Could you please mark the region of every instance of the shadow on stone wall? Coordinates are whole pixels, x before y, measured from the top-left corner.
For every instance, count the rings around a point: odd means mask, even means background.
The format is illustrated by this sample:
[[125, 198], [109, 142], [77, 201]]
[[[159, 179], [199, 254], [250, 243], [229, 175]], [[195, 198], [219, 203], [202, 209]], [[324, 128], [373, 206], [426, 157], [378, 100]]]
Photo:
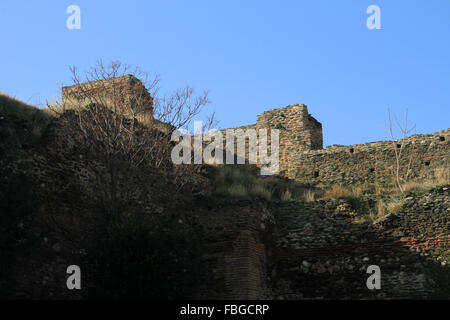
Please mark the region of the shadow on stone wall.
[[[411, 209], [400, 212], [395, 222], [390, 224], [354, 224], [351, 216], [355, 214], [345, 200], [332, 200], [313, 203], [281, 203], [274, 208], [276, 220], [274, 250], [270, 274], [274, 299], [416, 299], [449, 298], [450, 268], [444, 261], [437, 261], [436, 256], [440, 253], [448, 256], [450, 241], [447, 228], [449, 223], [448, 206], [438, 211], [431, 209], [435, 219], [429, 215], [417, 213], [415, 222], [411, 215], [417, 212]], [[372, 291], [367, 288], [366, 282], [370, 274], [365, 273], [370, 265], [378, 265], [381, 270], [381, 290]], [[401, 229], [408, 229], [410, 233], [407, 239], [395, 235]], [[416, 223], [415, 233], [411, 234], [410, 222]], [[424, 196], [414, 199], [415, 203], [428, 196]]]

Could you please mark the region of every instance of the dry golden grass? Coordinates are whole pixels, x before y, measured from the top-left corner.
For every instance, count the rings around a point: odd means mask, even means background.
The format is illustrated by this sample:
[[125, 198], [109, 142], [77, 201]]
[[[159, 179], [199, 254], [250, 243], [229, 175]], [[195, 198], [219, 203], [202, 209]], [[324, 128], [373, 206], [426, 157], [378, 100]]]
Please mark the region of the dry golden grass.
[[405, 202], [401, 200], [398, 200], [391, 202], [387, 204], [386, 208], [387, 208], [388, 213], [395, 214], [400, 210], [403, 205], [403, 202]]
[[[293, 201], [300, 201], [313, 202], [319, 200], [323, 200], [337, 198], [346, 198], [351, 199], [357, 202], [361, 198], [366, 195], [386, 195], [390, 194], [394, 198], [398, 198], [402, 196], [396, 188], [391, 186], [381, 186], [375, 183], [367, 183], [351, 186], [333, 185], [323, 190], [311, 188], [307, 189], [304, 185], [297, 184], [293, 181], [284, 180], [277, 177], [262, 177], [258, 175], [259, 169], [246, 166], [231, 166], [218, 165], [210, 167], [212, 168], [210, 177], [214, 184], [214, 194], [221, 196], [236, 196], [248, 198], [262, 198], [270, 200]], [[412, 181], [408, 183], [407, 190], [411, 190], [434, 186], [449, 181], [449, 171], [444, 169], [437, 169], [435, 173], [435, 179], [427, 181]], [[385, 216], [388, 212], [395, 213], [402, 206], [401, 202], [385, 203], [381, 202], [377, 204], [378, 208], [373, 208], [372, 218]], [[365, 216], [370, 215], [367, 212]]]
[[331, 187], [326, 189], [322, 197], [324, 199], [336, 198], [347, 197], [359, 197], [366, 193], [374, 193], [376, 189], [375, 185], [366, 183], [364, 184], [351, 186], [347, 187], [340, 185], [334, 185]]
[[385, 216], [387, 213], [387, 207], [383, 200], [381, 200], [377, 202], [375, 209], [376, 216], [380, 218]]
[[[440, 185], [445, 185], [450, 184], [450, 170], [444, 167], [435, 169], [433, 179], [413, 180], [409, 181], [403, 185], [405, 190], [403, 194], [395, 187], [375, 188], [376, 194], [391, 194], [393, 199], [394, 200], [386, 201], [381, 200], [377, 201], [376, 206], [367, 214], [355, 217], [354, 223], [370, 223], [389, 214], [398, 214], [404, 204], [404, 194], [417, 191], [418, 192], [425, 191]], [[338, 194], [335, 188], [334, 193], [330, 192], [329, 194]], [[346, 193], [341, 191], [341, 195]]]
[[351, 188], [351, 192], [352, 196], [358, 197], [362, 195], [366, 189], [366, 186], [364, 185], [359, 185]]
[[[326, 199], [346, 197], [359, 197], [365, 194], [374, 194], [378, 195], [387, 194], [399, 195], [402, 193], [394, 186], [381, 186], [377, 183], [365, 183], [365, 184], [349, 186], [335, 185], [327, 188], [321, 198]], [[445, 184], [450, 184], [450, 168], [446, 167], [436, 168], [434, 172], [434, 178], [430, 179], [415, 180], [411, 180], [403, 184], [404, 192], [405, 193], [412, 191], [426, 190], [435, 186]]]
[[403, 185], [405, 193], [413, 191], [420, 190], [428, 189], [437, 185], [446, 184], [450, 183], [450, 168], [437, 168], [434, 172], [434, 179], [420, 180], [413, 180], [409, 181]]
[[450, 168], [448, 167], [440, 167], [442, 168], [437, 168], [434, 173], [435, 175], [435, 179], [439, 184], [448, 183], [450, 182]]
[[343, 186], [339, 185], [333, 185], [332, 187], [326, 190], [323, 196], [323, 198], [327, 199], [332, 198], [338, 198], [352, 195], [352, 191], [347, 188]]
[[402, 206], [396, 203], [385, 205], [384, 201], [380, 200], [376, 204], [375, 208], [371, 209], [367, 214], [359, 215], [354, 218], [353, 221], [356, 224], [370, 224], [377, 220], [377, 219], [382, 218], [388, 214], [391, 210], [396, 212]]
[[314, 202], [316, 199], [316, 195], [314, 191], [312, 190], [307, 190], [306, 192], [305, 190], [304, 196], [304, 200], [307, 202]]
[[288, 201], [292, 199], [292, 194], [290, 190], [288, 189], [282, 193], [281, 200], [286, 201]]
[[428, 181], [409, 181], [403, 185], [404, 191], [406, 193], [415, 190], [427, 187], [435, 184], [434, 182]]
[[359, 215], [353, 218], [353, 223], [358, 224], [370, 224], [377, 220], [379, 217], [378, 213], [375, 211], [370, 211], [368, 214], [364, 215]]

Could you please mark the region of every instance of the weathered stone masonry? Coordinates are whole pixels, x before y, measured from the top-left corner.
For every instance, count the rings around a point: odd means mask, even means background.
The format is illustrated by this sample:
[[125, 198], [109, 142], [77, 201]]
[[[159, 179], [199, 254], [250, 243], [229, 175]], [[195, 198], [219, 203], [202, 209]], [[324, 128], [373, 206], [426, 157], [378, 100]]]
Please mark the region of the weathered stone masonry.
[[[211, 208], [188, 213], [186, 219], [192, 219], [189, 224], [195, 226], [207, 244], [204, 262], [210, 272], [199, 298], [208, 299], [239, 299], [390, 298], [425, 298], [433, 296], [434, 290], [429, 284], [428, 264], [437, 262], [426, 258], [432, 250], [449, 250], [450, 209], [449, 204], [449, 185], [407, 197], [402, 207], [396, 215], [391, 215], [373, 225], [355, 225], [352, 218], [357, 214], [348, 199], [335, 199], [312, 202], [287, 202], [267, 204], [244, 201], [224, 207]], [[401, 166], [406, 168], [411, 161], [410, 178], [433, 178], [437, 169], [450, 168], [449, 151], [450, 129], [430, 135], [416, 135], [401, 141], [393, 146], [392, 142], [378, 142], [347, 146], [332, 146], [323, 151], [322, 125], [310, 115], [305, 105], [292, 105], [285, 108], [267, 111], [259, 116], [256, 124], [240, 127], [244, 132], [248, 129], [269, 129], [280, 129], [280, 175], [304, 183], [349, 184], [371, 182], [387, 183], [391, 177], [390, 171], [395, 161], [393, 147], [401, 148], [404, 154]], [[365, 285], [367, 267], [372, 264], [382, 267], [382, 291], [370, 292]], [[124, 78], [121, 98], [130, 103], [130, 82], [142, 89], [132, 78]], [[64, 88], [65, 104], [70, 100], [85, 103], [77, 99], [75, 88]], [[448, 265], [437, 265], [448, 274]]]
[[[302, 105], [294, 104], [281, 109], [269, 110], [258, 116], [257, 124], [233, 128], [235, 131], [241, 129], [244, 136], [247, 129], [255, 129], [258, 134], [260, 129], [268, 129], [269, 149], [270, 152], [270, 129], [278, 129], [280, 134], [279, 139], [280, 171], [283, 176], [292, 160], [291, 156], [296, 152], [310, 150], [314, 150], [321, 149], [323, 145], [322, 130], [322, 125], [308, 113], [307, 105]], [[246, 140], [246, 160], [248, 160], [248, 140]], [[227, 129], [222, 130], [225, 139]]]
[[[274, 241], [274, 255], [272, 262], [271, 279], [273, 298], [282, 299], [351, 298], [355, 299], [380, 298], [414, 298], [423, 299], [437, 296], [437, 287], [448, 288], [448, 283], [440, 283], [433, 270], [449, 275], [449, 266], [430, 257], [432, 252], [450, 252], [450, 213], [449, 186], [443, 186], [421, 193], [408, 196], [397, 214], [387, 216], [372, 225], [354, 224], [351, 217], [358, 216], [347, 199], [334, 199], [308, 203], [297, 202], [281, 203], [274, 207], [275, 226]], [[369, 265], [376, 265], [381, 268], [382, 290], [370, 291], [365, 285], [367, 277], [366, 270]]]
[[[68, 109], [93, 103], [101, 104], [114, 109], [115, 108], [128, 112], [133, 110], [135, 115], [145, 112], [153, 116], [153, 99], [141, 81], [132, 75], [125, 75], [125, 76], [103, 80], [93, 81], [62, 88], [63, 105]], [[135, 110], [135, 106], [139, 106], [140, 110]]]
[[[233, 128], [236, 132], [240, 128], [244, 137], [248, 129], [256, 129], [257, 134], [262, 129], [268, 129], [269, 147], [270, 152], [270, 130], [279, 129], [279, 175], [291, 179], [304, 183], [347, 184], [355, 184], [367, 182], [392, 183], [392, 176], [391, 171], [395, 166], [394, 148], [402, 149], [401, 166], [403, 177], [409, 167], [409, 178], [433, 178], [437, 169], [450, 169], [449, 147], [450, 143], [450, 129], [428, 135], [416, 135], [400, 141], [396, 145], [389, 141], [376, 142], [347, 146], [330, 146], [323, 150], [322, 124], [309, 114], [306, 105], [293, 104], [284, 108], [267, 111], [258, 116], [256, 124]], [[135, 104], [146, 109], [135, 112], [146, 111], [153, 113], [153, 100], [141, 82], [133, 76], [128, 75], [123, 77], [86, 83], [70, 87], [63, 87], [63, 101], [66, 107], [72, 107], [77, 104], [85, 104], [93, 101], [86, 101], [83, 91], [87, 91], [97, 98], [109, 102], [115, 103], [120, 102], [126, 110], [131, 110], [130, 104]], [[248, 162], [249, 146], [246, 138], [245, 162]], [[227, 136], [225, 129], [221, 131], [224, 138], [223, 145], [225, 149]], [[164, 127], [161, 123], [153, 120], [153, 125]]]
[[391, 169], [395, 167], [395, 155], [394, 148], [403, 148], [400, 166], [404, 175], [409, 165], [410, 171], [409, 178], [433, 178], [437, 169], [445, 169], [450, 170], [450, 159], [449, 155], [450, 145], [450, 129], [428, 135], [416, 135], [399, 141], [393, 145], [392, 141], [377, 142], [347, 146], [332, 146], [324, 150], [312, 150], [293, 152], [287, 174], [288, 178], [303, 182], [341, 184], [349, 184], [369, 182], [387, 183], [392, 179]]
[[[243, 201], [207, 211], [199, 210], [186, 215], [194, 220], [199, 232], [206, 241], [205, 264], [211, 272], [199, 299], [354, 299], [431, 298], [436, 296], [436, 287], [445, 287], [446, 283], [439, 283], [430, 265], [442, 274], [449, 273], [448, 266], [431, 257], [431, 253], [441, 250], [449, 253], [450, 247], [449, 229], [450, 225], [449, 186], [441, 186], [428, 191], [408, 196], [397, 214], [388, 216], [372, 225], [354, 223], [353, 218], [358, 215], [348, 199], [332, 199], [313, 202], [301, 201], [270, 203]], [[382, 290], [372, 291], [366, 287], [367, 269], [371, 265], [379, 265], [382, 273]]]
[[203, 299], [266, 299], [271, 297], [270, 287], [267, 276], [268, 257], [270, 256], [270, 242], [268, 238], [271, 234], [270, 229], [273, 219], [269, 211], [262, 205], [256, 205], [248, 201], [241, 201], [232, 205], [218, 208], [210, 208], [210, 211], [196, 210], [187, 214], [187, 219], [191, 219], [190, 224], [197, 227], [199, 233], [205, 241], [205, 250], [204, 263], [209, 271], [204, 287], [198, 298]]
[[[267, 111], [260, 115], [256, 124], [237, 128], [242, 130], [253, 129], [280, 129], [280, 137], [279, 153], [280, 159], [280, 176], [306, 183], [347, 184], [352, 184], [368, 182], [392, 183], [391, 169], [395, 167], [395, 156], [394, 147], [403, 150], [400, 164], [403, 177], [409, 167], [409, 178], [433, 178], [437, 169], [450, 169], [450, 129], [427, 135], [415, 135], [399, 141], [395, 144], [391, 141], [385, 141], [346, 146], [330, 146], [323, 150], [322, 125], [310, 115], [305, 105], [292, 105], [285, 108]], [[248, 151], [246, 155], [248, 161]]]

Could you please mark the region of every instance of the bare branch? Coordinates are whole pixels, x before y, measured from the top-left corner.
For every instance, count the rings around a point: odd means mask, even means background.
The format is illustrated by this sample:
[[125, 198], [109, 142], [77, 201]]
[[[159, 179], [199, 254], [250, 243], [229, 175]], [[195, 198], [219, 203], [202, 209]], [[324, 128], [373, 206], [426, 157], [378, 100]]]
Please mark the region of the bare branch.
[[415, 132], [416, 128], [415, 123], [412, 128], [408, 130], [408, 109], [406, 110], [405, 121], [403, 127], [395, 116], [394, 118], [395, 122], [401, 133], [401, 139], [396, 139], [394, 135], [393, 126], [393, 121], [389, 108], [388, 113], [389, 127], [388, 131], [392, 144], [395, 157], [395, 166], [391, 173], [395, 181], [396, 186], [403, 194], [405, 190], [404, 185], [407, 182], [411, 172], [411, 167], [413, 160], [411, 155], [406, 166], [406, 173], [403, 167], [403, 153], [405, 146], [405, 142], [403, 141], [411, 132]]

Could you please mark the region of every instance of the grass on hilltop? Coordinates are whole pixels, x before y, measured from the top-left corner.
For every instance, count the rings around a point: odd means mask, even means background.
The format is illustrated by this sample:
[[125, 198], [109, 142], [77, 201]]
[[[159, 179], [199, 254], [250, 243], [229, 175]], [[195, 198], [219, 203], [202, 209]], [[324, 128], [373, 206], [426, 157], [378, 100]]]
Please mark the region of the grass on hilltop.
[[34, 106], [28, 104], [15, 98], [11, 97], [4, 93], [0, 92], [0, 137], [4, 144], [10, 147], [18, 146], [31, 145], [37, 141], [42, 135], [43, 131], [50, 121], [52, 117], [50, 114]]

